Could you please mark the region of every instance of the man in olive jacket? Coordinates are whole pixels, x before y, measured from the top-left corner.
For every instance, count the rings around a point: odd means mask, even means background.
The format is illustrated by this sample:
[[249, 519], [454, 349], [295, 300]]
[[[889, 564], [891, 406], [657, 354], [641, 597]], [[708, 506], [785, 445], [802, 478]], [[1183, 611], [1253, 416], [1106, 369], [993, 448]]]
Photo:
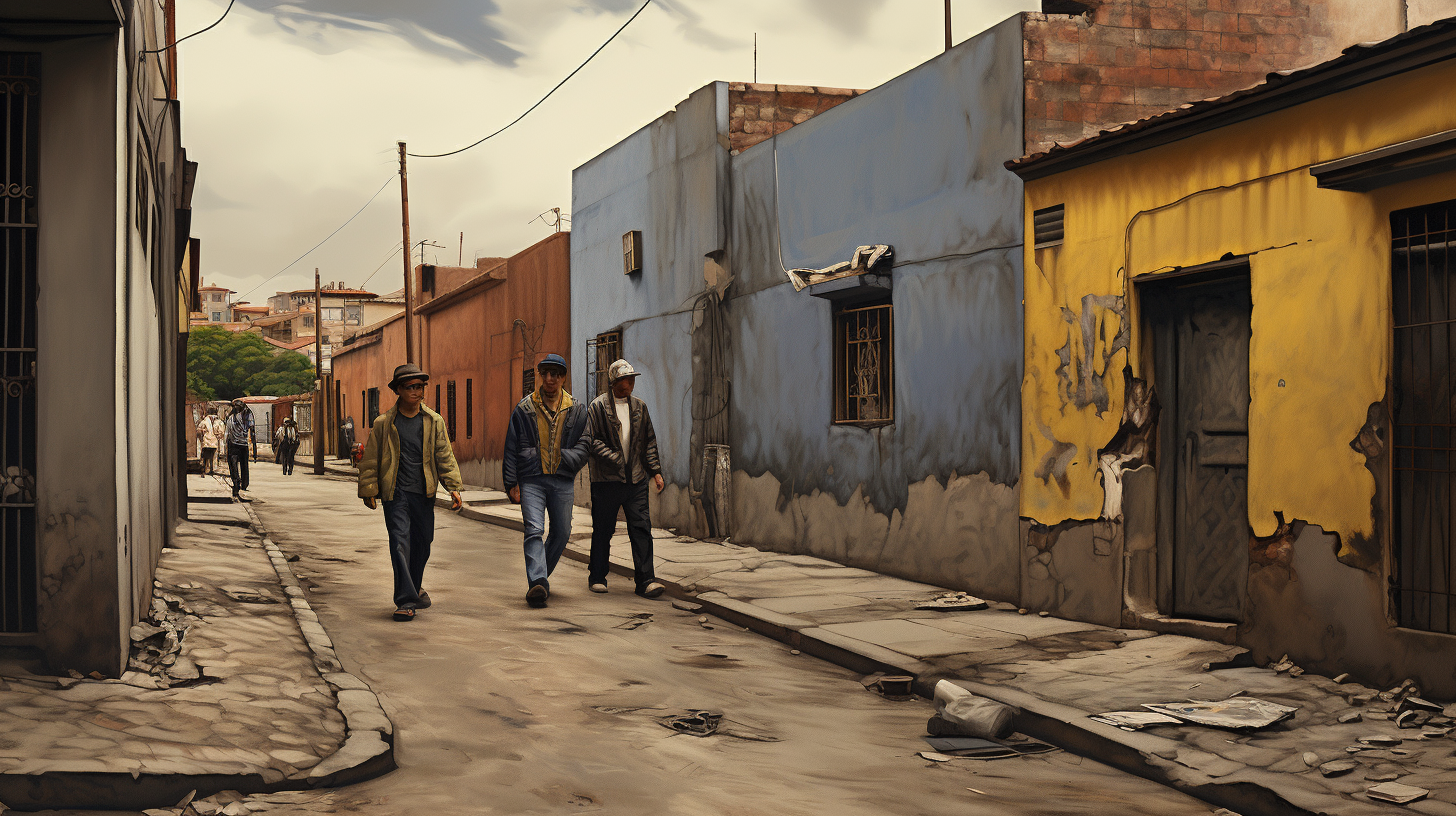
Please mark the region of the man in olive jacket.
[[609, 568], [609, 550], [619, 510], [624, 510], [633, 557], [636, 594], [651, 598], [659, 597], [666, 587], [655, 579], [649, 507], [648, 479], [660, 493], [664, 488], [655, 433], [645, 402], [632, 396], [638, 372], [625, 360], [617, 360], [608, 367], [609, 390], [595, 399], [588, 408], [587, 434], [589, 438], [591, 493], [593, 528], [589, 564], [588, 584], [592, 592], [607, 592], [606, 579]]
[[452, 499], [452, 511], [462, 507], [460, 472], [441, 416], [423, 403], [428, 375], [413, 364], [397, 366], [389, 386], [398, 396], [396, 405], [374, 421], [359, 467], [359, 495], [371, 510], [382, 500], [394, 575], [394, 621], [412, 621], [417, 609], [429, 608], [431, 601], [421, 584], [434, 533], [434, 500], [438, 484], [444, 484]]

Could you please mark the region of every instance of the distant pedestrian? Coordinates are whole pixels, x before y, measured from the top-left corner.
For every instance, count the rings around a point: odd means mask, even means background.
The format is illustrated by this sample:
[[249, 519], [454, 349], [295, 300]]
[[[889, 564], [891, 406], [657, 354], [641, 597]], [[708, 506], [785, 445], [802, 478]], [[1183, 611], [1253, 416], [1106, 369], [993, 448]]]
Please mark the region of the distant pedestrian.
[[299, 437], [295, 420], [290, 416], [283, 420], [275, 434], [274, 444], [283, 475], [293, 475], [295, 454], [299, 445]]
[[589, 406], [587, 432], [589, 439], [592, 516], [593, 523], [588, 578], [590, 591], [603, 593], [607, 591], [610, 543], [614, 534], [619, 510], [624, 510], [633, 558], [636, 594], [649, 598], [659, 597], [666, 587], [655, 579], [649, 505], [648, 481], [661, 493], [664, 488], [655, 433], [647, 406], [642, 400], [632, 396], [638, 372], [625, 360], [617, 360], [608, 367], [609, 390], [595, 399]]
[[214, 406], [207, 409], [207, 413], [197, 428], [200, 448], [203, 475], [213, 475], [216, 471], [217, 450], [222, 445], [226, 432], [222, 420], [217, 417], [218, 409]]
[[[503, 479], [511, 501], [521, 504], [525, 531], [524, 548], [528, 587], [526, 599], [531, 608], [546, 607], [549, 596], [549, 577], [564, 551], [569, 538], [573, 507], [574, 478], [587, 461], [586, 406], [575, 402], [564, 386], [568, 371], [564, 357], [549, 353], [537, 366], [537, 390], [520, 401], [512, 413], [507, 431], [503, 462]], [[549, 536], [545, 524], [549, 516]]]
[[249, 447], [254, 435], [254, 419], [252, 413], [241, 400], [235, 400], [231, 406], [232, 411], [225, 424], [228, 462], [233, 498], [250, 501], [250, 497], [243, 496], [241, 491], [246, 491], [249, 485]]
[[412, 621], [417, 610], [431, 607], [432, 601], [422, 585], [424, 569], [429, 558], [434, 532], [434, 502], [438, 484], [444, 484], [452, 499], [452, 511], [462, 508], [461, 481], [458, 467], [442, 417], [423, 403], [428, 374], [412, 363], [397, 366], [389, 386], [397, 395], [396, 405], [375, 419], [359, 464], [358, 494], [371, 510], [382, 500], [394, 579], [394, 621]]

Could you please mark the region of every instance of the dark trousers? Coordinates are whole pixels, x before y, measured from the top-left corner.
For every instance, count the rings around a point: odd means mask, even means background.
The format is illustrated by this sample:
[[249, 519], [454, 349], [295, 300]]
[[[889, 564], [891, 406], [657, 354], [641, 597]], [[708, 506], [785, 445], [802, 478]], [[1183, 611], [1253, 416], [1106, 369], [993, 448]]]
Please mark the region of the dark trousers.
[[418, 493], [397, 491], [394, 499], [383, 502], [384, 519], [388, 535], [394, 578], [394, 602], [397, 608], [414, 608], [418, 605], [424, 570], [429, 557], [434, 533], [434, 498]]
[[614, 534], [619, 510], [624, 510], [633, 557], [636, 591], [640, 593], [654, 579], [653, 546], [650, 525], [648, 495], [648, 482], [644, 481], [634, 485], [623, 482], [591, 482], [591, 493], [593, 526], [589, 565], [589, 583], [604, 582], [609, 571], [610, 542]]
[[249, 479], [248, 446], [229, 443], [227, 454], [230, 479], [232, 483], [234, 493], [248, 489]]
[[299, 443], [291, 443], [286, 441], [281, 443], [279, 455], [282, 467], [282, 471], [284, 475], [290, 475], [293, 473], [295, 461], [295, 454]]

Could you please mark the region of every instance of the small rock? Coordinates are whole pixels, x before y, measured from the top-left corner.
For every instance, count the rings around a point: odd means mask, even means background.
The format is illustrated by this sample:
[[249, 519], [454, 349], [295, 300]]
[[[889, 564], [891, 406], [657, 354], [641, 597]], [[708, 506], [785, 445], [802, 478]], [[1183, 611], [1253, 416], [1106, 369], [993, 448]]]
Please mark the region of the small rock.
[[1343, 723], [1356, 723], [1362, 721], [1362, 714], [1358, 711], [1350, 711], [1339, 716], [1338, 722]]
[[1397, 780], [1402, 775], [1394, 771], [1373, 771], [1366, 774], [1365, 779], [1374, 782], [1389, 782]]
[[86, 675], [95, 680], [101, 680], [106, 679], [104, 675], [98, 671], [93, 671]]
[[1039, 617], [1047, 617], [1049, 616], [1049, 612], [1044, 610], [1037, 613]]
[[1030, 611], [1026, 608], [1018, 608], [1017, 613], [1021, 615], [1028, 615]]
[[1290, 677], [1299, 677], [1304, 673], [1304, 669], [1297, 666], [1294, 666], [1289, 669], [1288, 673]]
[[1359, 762], [1349, 759], [1335, 760], [1319, 765], [1319, 770], [1322, 775], [1326, 777], [1330, 777], [1339, 776], [1350, 772], [1359, 766]]
[[678, 599], [673, 599], [670, 604], [677, 609], [688, 612], [695, 612], [702, 609], [702, 605], [697, 603]]
[[1348, 673], [1341, 673], [1333, 678], [1332, 681], [1337, 684], [1342, 684], [1348, 679], [1349, 675]]
[[1302, 755], [1302, 759], [1307, 767], [1313, 767], [1320, 764], [1318, 755], [1313, 752], [1304, 752]]
[[1388, 747], [1398, 745], [1403, 741], [1398, 738], [1382, 735], [1371, 736], [1359, 738], [1359, 742], [1367, 746]]
[[1443, 710], [1442, 706], [1436, 704], [1419, 697], [1412, 694], [1404, 698], [1399, 705], [1398, 710], [1403, 711], [1414, 710], [1440, 714]]
[[1405, 711], [1396, 716], [1395, 722], [1398, 728], [1409, 729], [1418, 727], [1418, 723], [1416, 723], [1416, 712], [1412, 711]]
[[78, 679], [82, 679], [85, 675], [73, 669], [68, 669], [67, 673], [71, 678]]
[[791, 655], [797, 656], [801, 654], [800, 650], [794, 649], [790, 650]]
[[708, 618], [705, 616], [701, 616], [698, 618], [698, 622], [704, 624], [708, 622]]

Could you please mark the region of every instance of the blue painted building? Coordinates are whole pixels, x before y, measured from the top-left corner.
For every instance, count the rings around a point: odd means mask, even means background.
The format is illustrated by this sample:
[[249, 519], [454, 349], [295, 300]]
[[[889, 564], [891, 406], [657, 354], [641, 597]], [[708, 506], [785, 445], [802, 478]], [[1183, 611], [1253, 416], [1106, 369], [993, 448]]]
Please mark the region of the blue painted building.
[[[643, 372], [636, 390], [653, 412], [669, 489], [654, 503], [654, 523], [772, 550], [818, 555], [849, 564], [1016, 601], [1021, 591], [1017, 501], [1022, 335], [1022, 185], [1001, 163], [1023, 152], [1023, 43], [1018, 15], [887, 83], [814, 116], [740, 152], [732, 150], [733, 92], [725, 82], [712, 84], [573, 172], [572, 272], [573, 393], [587, 398], [598, 391], [593, 372], [620, 354]], [[860, 246], [890, 246], [887, 258], [865, 270], [845, 267]], [[789, 270], [826, 270], [798, 288]]]

